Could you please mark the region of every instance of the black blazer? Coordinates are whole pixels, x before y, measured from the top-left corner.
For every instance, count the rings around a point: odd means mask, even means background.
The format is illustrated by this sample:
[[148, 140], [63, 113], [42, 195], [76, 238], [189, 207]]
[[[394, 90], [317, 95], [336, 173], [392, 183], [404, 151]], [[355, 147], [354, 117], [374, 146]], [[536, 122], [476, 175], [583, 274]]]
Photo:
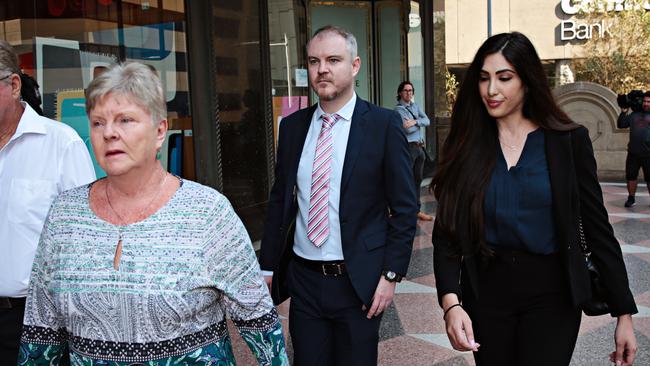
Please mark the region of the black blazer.
[[[556, 234], [559, 241], [559, 252], [563, 260], [570, 284], [571, 298], [576, 307], [588, 300], [591, 292], [589, 276], [579, 242], [578, 224], [581, 215], [587, 243], [592, 252], [592, 259], [599, 270], [604, 284], [610, 295], [608, 301], [612, 316], [637, 313], [637, 309], [630, 289], [620, 246], [615, 237], [603, 202], [601, 189], [597, 177], [597, 168], [587, 128], [579, 127], [572, 131], [562, 132], [545, 130], [545, 148], [550, 178]], [[461, 267], [465, 269], [475, 296], [479, 296], [480, 290], [477, 285], [477, 267], [479, 260], [474, 256], [465, 256], [461, 258], [452, 255], [451, 243], [442, 234], [435, 224], [432, 239], [434, 247], [434, 267], [439, 303], [442, 303], [442, 296], [448, 293], [455, 293], [461, 298], [460, 273]], [[471, 252], [468, 239], [461, 236], [458, 243], [463, 253]]]
[[[349, 277], [357, 294], [364, 304], [369, 305], [383, 270], [389, 270], [405, 275], [408, 268], [417, 221], [417, 206], [408, 145], [402, 126], [402, 120], [396, 112], [381, 108], [357, 98], [352, 118], [342, 174], [339, 213], [343, 253]], [[288, 298], [286, 283], [286, 267], [293, 254], [294, 227], [298, 208], [296, 197], [297, 170], [312, 116], [316, 109], [316, 105], [298, 111], [283, 119], [280, 128], [275, 173], [275, 180], [270, 197], [263, 239], [261, 244], [260, 263], [262, 269], [275, 271], [271, 294], [276, 305]]]

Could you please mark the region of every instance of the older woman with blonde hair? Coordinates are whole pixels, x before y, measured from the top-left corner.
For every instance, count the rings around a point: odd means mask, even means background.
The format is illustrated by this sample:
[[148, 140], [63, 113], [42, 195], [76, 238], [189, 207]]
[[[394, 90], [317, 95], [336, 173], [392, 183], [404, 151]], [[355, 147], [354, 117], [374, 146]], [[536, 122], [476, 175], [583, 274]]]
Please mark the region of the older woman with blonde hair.
[[86, 107], [90, 122], [91, 140], [98, 163], [108, 173], [105, 179], [62, 193], [52, 205], [42, 233], [31, 276], [20, 354], [20, 364], [55, 364], [68, 347], [72, 364], [123, 365], [137, 363], [156, 365], [235, 364], [225, 319], [227, 312], [260, 363], [264, 365], [288, 365], [281, 326], [261, 274], [246, 230], [226, 198], [214, 189], [168, 174], [156, 158], [165, 138], [168, 127], [163, 89], [158, 77], [147, 65], [128, 63], [114, 66], [93, 80], [86, 91]]

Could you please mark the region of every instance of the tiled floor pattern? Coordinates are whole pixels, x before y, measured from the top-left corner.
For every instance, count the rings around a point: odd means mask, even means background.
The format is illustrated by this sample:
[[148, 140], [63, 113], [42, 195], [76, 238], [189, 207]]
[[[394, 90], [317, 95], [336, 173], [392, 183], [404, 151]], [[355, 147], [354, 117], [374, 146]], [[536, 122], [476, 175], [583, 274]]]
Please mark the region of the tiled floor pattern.
[[[446, 336], [441, 309], [437, 306], [435, 282], [433, 274], [431, 234], [432, 223], [419, 221], [409, 271], [404, 281], [398, 285], [394, 302], [386, 312], [381, 326], [379, 352], [379, 365], [432, 366], [475, 365], [471, 353], [460, 353], [452, 349]], [[639, 314], [634, 316], [638, 344], [637, 365], [650, 365], [650, 199], [646, 191], [637, 195], [637, 205], [629, 209], [622, 207], [627, 195], [624, 185], [616, 184], [602, 184], [604, 199], [616, 235], [622, 247], [632, 289], [639, 308]], [[576, 366], [609, 365], [608, 355], [613, 349], [613, 334], [615, 319], [608, 316], [583, 317], [580, 334], [571, 365]], [[255, 365], [254, 360], [232, 328], [231, 331], [239, 365]], [[433, 196], [422, 190], [423, 211], [434, 214], [436, 205]], [[285, 303], [279, 309], [286, 330], [288, 332], [286, 316], [289, 304]]]

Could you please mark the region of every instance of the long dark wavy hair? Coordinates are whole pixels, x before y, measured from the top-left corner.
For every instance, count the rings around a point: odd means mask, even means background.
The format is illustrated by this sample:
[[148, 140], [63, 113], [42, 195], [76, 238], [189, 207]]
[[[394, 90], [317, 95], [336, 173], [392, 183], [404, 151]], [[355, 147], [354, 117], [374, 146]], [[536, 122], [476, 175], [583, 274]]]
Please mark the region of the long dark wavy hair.
[[[479, 78], [486, 56], [500, 52], [514, 68], [521, 80], [525, 91], [523, 110], [523, 116], [546, 130], [565, 131], [574, 129], [578, 126], [557, 106], [553, 97], [539, 57], [533, 45], [525, 35], [515, 32], [495, 35], [487, 39], [479, 49], [468, 69], [459, 91], [458, 97], [452, 111], [450, 132], [443, 146], [438, 166], [432, 180], [431, 187], [438, 202], [436, 221], [439, 230], [453, 243], [458, 255], [470, 255], [477, 254], [490, 256], [491, 252], [484, 241], [484, 218], [483, 207], [485, 191], [496, 163], [497, 153], [499, 146], [496, 120], [490, 116], [482, 101], [479, 91]], [[461, 248], [458, 244], [464, 241], [469, 242]]]

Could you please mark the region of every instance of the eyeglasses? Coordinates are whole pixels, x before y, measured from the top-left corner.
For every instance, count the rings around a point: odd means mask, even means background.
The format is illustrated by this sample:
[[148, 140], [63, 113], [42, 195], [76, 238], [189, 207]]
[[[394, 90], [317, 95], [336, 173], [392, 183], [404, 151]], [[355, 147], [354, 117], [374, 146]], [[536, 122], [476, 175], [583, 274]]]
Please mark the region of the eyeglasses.
[[5, 76], [1, 78], [0, 77], [0, 81], [4, 80], [12, 76], [13, 74], [14, 76], [14, 73], [10, 73], [10, 74]]

